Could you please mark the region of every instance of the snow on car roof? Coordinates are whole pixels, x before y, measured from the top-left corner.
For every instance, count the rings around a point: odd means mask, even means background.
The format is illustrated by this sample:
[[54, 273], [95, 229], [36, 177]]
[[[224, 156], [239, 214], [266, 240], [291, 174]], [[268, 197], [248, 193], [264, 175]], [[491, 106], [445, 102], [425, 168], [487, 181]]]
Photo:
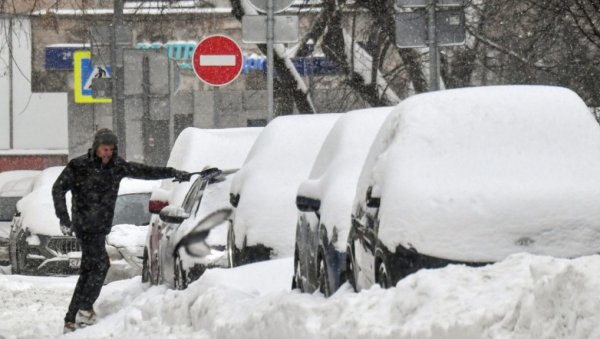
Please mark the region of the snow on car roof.
[[[233, 180], [231, 192], [240, 195], [240, 201], [235, 211], [234, 222], [236, 233], [241, 232], [247, 236], [247, 246], [260, 243], [273, 248], [276, 256], [292, 255], [293, 248], [294, 227], [296, 223], [297, 211], [294, 203], [299, 183], [308, 176], [318, 152], [328, 132], [341, 114], [307, 115], [280, 116], [270, 122], [253, 145], [243, 166], [236, 174]], [[243, 239], [236, 238], [236, 242], [242, 243]]]
[[327, 229], [327, 234], [331, 235], [334, 225], [339, 233], [338, 241], [335, 245], [338, 250], [345, 251], [347, 237], [350, 226], [352, 204], [356, 189], [359, 174], [372, 142], [383, 122], [393, 107], [382, 107], [357, 110], [345, 114], [339, 118], [332, 128], [324, 142], [314, 163], [308, 180], [302, 182], [298, 190], [298, 195], [321, 200], [320, 221]]
[[31, 191], [34, 178], [42, 171], [36, 170], [15, 170], [11, 171], [0, 172], [0, 196], [5, 197], [17, 197], [22, 196], [26, 194]]
[[[203, 129], [190, 127], [183, 130], [177, 138], [171, 151], [167, 166], [190, 172], [200, 171], [206, 167], [217, 167], [221, 169], [231, 169], [240, 168], [254, 142], [263, 129], [263, 127], [214, 129]], [[169, 179], [164, 179], [161, 184], [161, 190], [153, 194], [153, 199], [168, 200], [170, 204], [180, 206], [193, 181], [180, 183], [176, 183]]]
[[497, 261], [512, 253], [523, 252], [569, 257], [597, 253], [600, 249], [597, 239], [600, 234], [600, 183], [593, 173], [600, 173], [600, 128], [582, 100], [574, 92], [560, 87], [540, 86], [493, 86], [442, 91], [416, 95], [399, 104], [389, 116], [373, 144], [361, 175], [354, 205], [364, 204], [366, 188], [372, 184], [381, 197], [379, 238], [392, 251], [398, 244], [428, 255], [463, 261]]

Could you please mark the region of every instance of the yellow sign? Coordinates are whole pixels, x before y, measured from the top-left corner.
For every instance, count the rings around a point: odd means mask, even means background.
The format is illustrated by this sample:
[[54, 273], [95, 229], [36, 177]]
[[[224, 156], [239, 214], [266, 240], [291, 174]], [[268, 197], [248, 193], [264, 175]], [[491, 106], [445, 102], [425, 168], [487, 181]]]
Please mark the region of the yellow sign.
[[94, 98], [92, 95], [91, 83], [93, 78], [105, 77], [110, 78], [112, 73], [110, 66], [93, 66], [91, 62], [91, 51], [76, 51], [74, 54], [74, 94], [76, 103], [112, 103], [112, 98]]

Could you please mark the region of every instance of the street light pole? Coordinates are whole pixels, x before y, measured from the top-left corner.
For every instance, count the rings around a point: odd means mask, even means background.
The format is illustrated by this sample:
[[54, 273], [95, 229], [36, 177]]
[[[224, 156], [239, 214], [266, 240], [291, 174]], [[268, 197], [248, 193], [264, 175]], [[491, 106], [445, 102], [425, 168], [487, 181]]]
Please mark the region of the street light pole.
[[274, 35], [274, 21], [273, 4], [273, 0], [268, 0], [267, 5], [267, 91], [268, 103], [267, 122], [269, 122], [273, 119], [274, 115], [274, 96], [273, 92], [274, 88], [273, 83], [274, 70], [273, 63], [274, 57], [273, 53]]
[[113, 9], [113, 15], [110, 44], [111, 50], [111, 66], [113, 71], [112, 78], [112, 120], [113, 130], [119, 139], [120, 145], [119, 154], [126, 159], [126, 135], [125, 131], [124, 100], [124, 70], [122, 54], [122, 50], [117, 41], [117, 37], [118, 31], [123, 27], [123, 0], [114, 0]]
[[436, 0], [430, 0], [429, 13], [429, 19], [428, 29], [429, 43], [430, 65], [430, 91], [435, 91], [439, 90], [438, 63], [438, 50], [437, 46], [436, 25]]
[[313, 39], [309, 39], [306, 43], [308, 49], [310, 53], [309, 60], [308, 74], [309, 78], [309, 86], [308, 90], [310, 99], [313, 103], [313, 108], [314, 106], [316, 111], [315, 103], [313, 95], [313, 85], [314, 57], [314, 43]]

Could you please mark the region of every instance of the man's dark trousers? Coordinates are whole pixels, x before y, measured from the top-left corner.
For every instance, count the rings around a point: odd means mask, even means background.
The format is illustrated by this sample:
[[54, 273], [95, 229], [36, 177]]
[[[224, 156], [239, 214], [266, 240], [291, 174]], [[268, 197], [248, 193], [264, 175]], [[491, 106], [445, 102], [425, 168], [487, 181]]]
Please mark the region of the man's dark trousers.
[[68, 311], [65, 317], [65, 322], [75, 322], [75, 317], [78, 310], [92, 310], [94, 303], [98, 297], [102, 288], [105, 277], [110, 266], [109, 258], [106, 251], [105, 242], [106, 234], [97, 234], [85, 233], [78, 236], [82, 251], [80, 274]]

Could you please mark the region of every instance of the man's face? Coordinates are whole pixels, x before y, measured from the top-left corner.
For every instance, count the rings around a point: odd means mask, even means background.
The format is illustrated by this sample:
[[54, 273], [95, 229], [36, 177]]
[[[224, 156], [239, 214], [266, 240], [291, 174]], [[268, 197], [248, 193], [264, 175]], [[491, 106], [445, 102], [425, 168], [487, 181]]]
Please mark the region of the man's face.
[[107, 164], [111, 159], [112, 158], [115, 146], [113, 145], [102, 144], [97, 148], [96, 153], [97, 157], [101, 159], [103, 164]]

